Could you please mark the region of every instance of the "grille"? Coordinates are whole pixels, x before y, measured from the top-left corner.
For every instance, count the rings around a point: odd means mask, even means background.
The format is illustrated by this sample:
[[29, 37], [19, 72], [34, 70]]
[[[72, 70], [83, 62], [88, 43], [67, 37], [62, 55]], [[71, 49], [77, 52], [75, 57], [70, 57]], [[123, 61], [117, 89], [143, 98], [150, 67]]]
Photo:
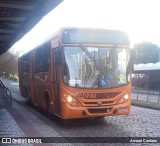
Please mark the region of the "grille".
[[107, 113], [112, 109], [110, 108], [104, 108], [100, 109], [88, 109], [89, 112], [93, 114], [96, 113]]
[[[114, 103], [114, 101], [105, 101], [101, 103], [103, 104], [101, 105], [109, 104], [109, 105]], [[97, 105], [97, 102], [84, 102], [84, 104], [90, 104], [88, 105], [95, 104]]]

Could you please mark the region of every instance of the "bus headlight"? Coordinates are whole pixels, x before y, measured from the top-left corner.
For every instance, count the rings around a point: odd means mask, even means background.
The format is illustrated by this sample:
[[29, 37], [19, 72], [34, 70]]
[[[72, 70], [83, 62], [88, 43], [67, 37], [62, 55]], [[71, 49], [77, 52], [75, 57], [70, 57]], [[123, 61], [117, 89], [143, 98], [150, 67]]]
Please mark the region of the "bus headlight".
[[72, 98], [72, 97], [68, 95], [67, 98], [67, 102], [70, 103], [71, 103], [73, 99]]
[[128, 101], [129, 97], [129, 96], [130, 95], [126, 94], [117, 102], [120, 103], [124, 103]]
[[71, 96], [70, 95], [64, 94], [63, 96], [69, 105], [74, 106], [81, 106], [79, 102], [77, 100]]

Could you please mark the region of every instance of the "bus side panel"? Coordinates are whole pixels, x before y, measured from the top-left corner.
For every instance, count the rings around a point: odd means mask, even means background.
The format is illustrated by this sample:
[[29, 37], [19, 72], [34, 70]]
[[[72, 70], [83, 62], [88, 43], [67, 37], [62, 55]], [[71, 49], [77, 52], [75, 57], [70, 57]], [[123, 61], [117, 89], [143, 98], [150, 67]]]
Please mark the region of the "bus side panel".
[[34, 104], [35, 102], [35, 85], [34, 80], [35, 80], [34, 76], [35, 72], [35, 52], [34, 50], [31, 54], [30, 63], [30, 74], [31, 72], [30, 77], [30, 81], [31, 95], [31, 100]]
[[47, 105], [46, 101], [47, 103], [47, 98], [51, 98], [51, 90], [50, 77], [50, 73], [36, 73], [34, 78], [35, 98], [34, 100], [37, 105], [38, 103], [38, 106], [45, 110], [47, 109]]
[[52, 97], [51, 94], [52, 87], [51, 86], [51, 75], [50, 77], [51, 71], [51, 51], [50, 42], [47, 42], [47, 43], [41, 46], [36, 50], [35, 51], [34, 58], [34, 62], [33, 60], [32, 66], [34, 66], [32, 70], [32, 77], [34, 81], [33, 84], [32, 82], [34, 88], [33, 92], [34, 96], [34, 100], [35, 104], [42, 108], [42, 109], [47, 110], [48, 100], [49, 97], [50, 101], [50, 105], [52, 104], [51, 97]]

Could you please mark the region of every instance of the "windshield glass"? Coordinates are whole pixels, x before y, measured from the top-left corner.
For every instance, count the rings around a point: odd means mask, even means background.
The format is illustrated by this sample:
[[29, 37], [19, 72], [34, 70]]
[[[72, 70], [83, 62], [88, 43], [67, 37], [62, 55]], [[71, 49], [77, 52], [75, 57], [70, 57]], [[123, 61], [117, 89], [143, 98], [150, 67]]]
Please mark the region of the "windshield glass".
[[74, 87], [85, 88], [106, 88], [119, 87], [127, 84], [127, 68], [129, 60], [129, 49], [122, 48], [118, 48], [100, 47], [90, 47], [80, 46], [78, 47], [64, 47], [63, 72], [63, 80], [66, 85]]

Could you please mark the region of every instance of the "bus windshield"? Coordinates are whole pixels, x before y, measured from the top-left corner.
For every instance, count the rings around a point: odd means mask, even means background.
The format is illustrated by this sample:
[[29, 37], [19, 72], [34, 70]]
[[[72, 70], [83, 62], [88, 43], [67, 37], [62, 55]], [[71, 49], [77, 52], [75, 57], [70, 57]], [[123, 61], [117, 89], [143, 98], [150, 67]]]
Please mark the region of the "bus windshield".
[[108, 47], [93, 47], [83, 46], [79, 45], [81, 46], [64, 47], [63, 50], [63, 82], [67, 85], [72, 87], [83, 88], [98, 88], [96, 89], [103, 88], [110, 88], [123, 86], [127, 84], [127, 70], [129, 62], [130, 52], [129, 54], [129, 49], [124, 48]]

